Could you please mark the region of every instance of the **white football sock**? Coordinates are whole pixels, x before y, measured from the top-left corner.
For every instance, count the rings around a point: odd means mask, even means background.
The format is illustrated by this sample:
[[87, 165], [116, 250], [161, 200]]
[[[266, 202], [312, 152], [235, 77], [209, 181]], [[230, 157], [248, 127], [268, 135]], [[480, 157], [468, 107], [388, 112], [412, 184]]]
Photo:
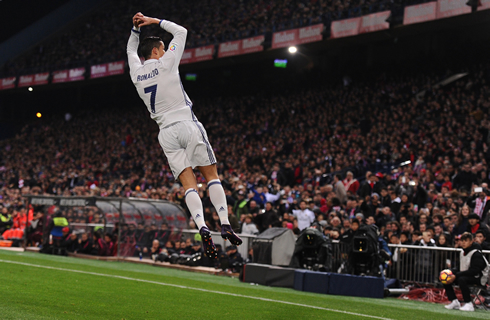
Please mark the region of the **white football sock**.
[[194, 188], [191, 188], [185, 191], [185, 201], [190, 212], [199, 230], [204, 226], [206, 226], [205, 223], [203, 210], [202, 203], [200, 197], [198, 193]]
[[225, 224], [230, 225], [228, 218], [228, 210], [225, 193], [223, 188], [219, 179], [215, 179], [208, 182], [208, 186], [210, 199], [216, 210], [220, 219], [221, 224]]

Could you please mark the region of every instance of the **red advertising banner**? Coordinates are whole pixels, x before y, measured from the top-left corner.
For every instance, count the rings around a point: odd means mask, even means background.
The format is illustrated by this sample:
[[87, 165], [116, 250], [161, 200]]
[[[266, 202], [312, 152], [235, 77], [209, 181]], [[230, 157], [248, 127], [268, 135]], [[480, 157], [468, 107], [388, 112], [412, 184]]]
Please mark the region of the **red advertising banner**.
[[241, 53], [241, 46], [242, 42], [243, 41], [240, 40], [236, 41], [221, 43], [219, 46], [218, 54], [218, 58], [228, 57], [231, 56], [240, 55]]
[[294, 29], [292, 30], [288, 30], [274, 33], [273, 35], [272, 44], [272, 49], [286, 47], [291, 46], [296, 44], [298, 29]]
[[331, 27], [331, 38], [337, 38], [357, 35], [359, 33], [359, 29], [361, 24], [361, 19], [360, 17], [358, 18], [354, 18], [337, 21], [332, 22]]
[[466, 4], [467, 0], [438, 0], [437, 19], [450, 17], [463, 14], [471, 13], [471, 7]]
[[324, 38], [322, 34], [324, 26], [323, 24], [319, 24], [315, 25], [301, 28], [277, 32], [273, 34], [272, 45], [272, 49], [286, 47], [300, 44], [313, 42], [320, 41]]
[[298, 40], [297, 44], [308, 43], [312, 42], [321, 41], [323, 38], [322, 32], [323, 34], [324, 25], [322, 24], [318, 24], [316, 25], [300, 28], [298, 30]]
[[62, 70], [53, 72], [52, 84], [53, 83], [61, 83], [66, 82], [79, 81], [84, 79], [85, 69], [86, 68], [74, 68], [76, 69]]
[[391, 13], [390, 11], [383, 11], [385, 12], [380, 12], [368, 15], [362, 17], [361, 21], [361, 25], [359, 31], [359, 33], [364, 33], [377, 31], [382, 30], [389, 29], [389, 23], [385, 21], [387, 20]]
[[254, 37], [241, 40], [223, 43], [220, 44], [218, 52], [218, 58], [220, 58], [251, 53], [261, 51], [263, 51], [263, 47], [262, 44], [266, 36], [261, 35], [261, 36]]
[[211, 60], [213, 58], [214, 50], [214, 45], [211, 45], [207, 46], [190, 49], [186, 49], [183, 54], [181, 58], [180, 64], [184, 64], [193, 63], [201, 61]]
[[481, 6], [478, 6], [477, 9], [479, 11], [483, 10], [490, 9], [490, 0], [480, 0]]
[[256, 52], [263, 51], [263, 45], [262, 45], [265, 39], [264, 35], [254, 37], [245, 39], [242, 40], [241, 54], [244, 54]]
[[119, 62], [114, 62], [110, 63], [91, 66], [91, 72], [90, 77], [91, 79], [109, 76], [113, 75], [122, 74], [124, 73], [124, 61], [117, 61]]
[[10, 78], [6, 78], [0, 79], [0, 90], [9, 89], [14, 88], [15, 86], [16, 77], [8, 77]]
[[26, 75], [20, 76], [19, 80], [18, 87], [23, 87], [35, 85], [41, 85], [48, 84], [49, 73], [47, 72], [45, 73], [41, 73], [29, 75]]
[[193, 59], [194, 55], [194, 53], [195, 49], [185, 49], [181, 58], [180, 64], [184, 64], [191, 63]]
[[404, 14], [403, 24], [406, 25], [423, 22], [437, 19], [436, 18], [437, 8], [437, 2], [430, 2], [428, 3], [410, 6], [405, 7]]
[[194, 57], [192, 62], [196, 62], [210, 60], [213, 58], [214, 50], [214, 45], [211, 45], [207, 46], [195, 48]]

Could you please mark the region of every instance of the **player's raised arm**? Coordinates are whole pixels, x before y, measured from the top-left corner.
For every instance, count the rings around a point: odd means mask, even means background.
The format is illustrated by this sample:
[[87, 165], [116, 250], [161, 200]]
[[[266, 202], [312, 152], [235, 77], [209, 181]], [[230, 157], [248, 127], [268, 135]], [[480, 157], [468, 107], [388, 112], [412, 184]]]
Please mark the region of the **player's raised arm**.
[[141, 18], [144, 17], [141, 13], [137, 13], [133, 18], [133, 27], [131, 31], [131, 34], [128, 41], [127, 46], [128, 63], [130, 68], [130, 72], [142, 64], [138, 56], [137, 52], [139, 43], [140, 25], [142, 22]]
[[144, 16], [138, 18], [140, 22], [139, 27], [154, 24], [159, 24], [161, 28], [173, 35], [173, 38], [169, 45], [168, 50], [167, 48], [165, 59], [173, 59], [174, 67], [178, 67], [181, 58], [184, 51], [186, 40], [187, 33], [187, 29], [173, 22], [167, 20], [154, 18]]
[[160, 27], [173, 35], [173, 38], [169, 45], [167, 52], [174, 54], [174, 67], [177, 68], [179, 64], [185, 48], [187, 33], [187, 29], [175, 23], [165, 20], [161, 20]]

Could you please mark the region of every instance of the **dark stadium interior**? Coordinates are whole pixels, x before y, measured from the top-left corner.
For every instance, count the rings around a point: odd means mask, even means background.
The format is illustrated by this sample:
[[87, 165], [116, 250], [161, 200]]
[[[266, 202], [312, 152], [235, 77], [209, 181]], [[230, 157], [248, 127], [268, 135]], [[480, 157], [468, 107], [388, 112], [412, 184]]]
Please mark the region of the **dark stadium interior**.
[[[22, 195], [32, 192], [43, 196], [91, 196], [166, 200], [183, 207], [189, 220], [183, 188], [175, 180], [157, 139], [158, 128], [135, 89], [126, 63], [123, 74], [90, 79], [90, 66], [127, 59], [125, 47], [131, 28], [130, 11], [141, 5], [146, 14], [175, 20], [189, 29], [188, 48], [240, 39], [259, 33], [265, 35], [264, 51], [223, 58], [214, 57], [207, 61], [179, 65], [183, 87], [193, 102], [193, 111], [206, 128], [218, 162], [218, 170], [239, 232], [250, 223], [261, 233], [272, 227], [291, 229], [298, 238], [304, 237], [294, 212], [300, 210], [302, 200], [315, 215], [314, 226], [321, 246], [321, 259], [337, 259], [327, 267], [315, 260], [318, 248], [313, 248], [308, 268], [379, 276], [384, 270], [378, 266], [391, 259], [384, 269], [385, 277], [396, 277], [395, 267], [413, 271], [413, 277], [400, 280], [433, 284], [446, 261], [457, 258], [400, 250], [393, 245], [407, 245], [460, 248], [460, 236], [466, 232], [486, 236], [480, 247], [490, 249], [490, 166], [490, 10], [403, 26], [403, 11], [407, 5], [430, 3], [417, 0], [373, 1], [296, 0], [288, 1], [247, 1], [215, 0], [182, 2], [174, 0], [168, 17], [155, 11], [165, 4], [125, 0], [126, 7], [114, 8], [115, 0], [108, 0], [92, 11], [39, 41], [34, 41], [20, 54], [0, 66], [0, 79], [77, 67], [86, 68], [85, 80], [61, 83], [44, 84], [0, 90], [0, 208], [22, 218], [26, 213], [21, 204]], [[330, 30], [331, 22], [390, 9], [394, 20], [386, 30], [333, 39]], [[324, 23], [323, 40], [297, 45], [298, 52], [291, 54], [286, 47], [272, 50], [273, 32]], [[20, 18], [36, 21], [70, 1], [28, 1], [24, 4], [36, 9], [22, 16], [19, 1], [0, 1], [0, 19], [14, 26]], [[363, 237], [385, 241], [386, 247], [367, 257], [362, 269], [343, 254], [356, 234], [355, 224], [367, 229]], [[169, 239], [160, 222], [147, 220], [140, 226], [133, 223], [122, 225], [129, 240], [135, 233], [147, 240], [127, 244], [131, 256], [137, 256], [137, 247], [151, 248], [151, 231], [166, 235], [159, 240], [162, 248]], [[207, 225], [212, 232], [222, 231], [207, 191], [205, 179], [196, 172]], [[86, 209], [78, 208], [70, 213], [69, 223], [93, 223]], [[143, 28], [142, 35], [159, 34], [167, 47], [171, 37], [156, 26]], [[10, 30], [0, 36], [0, 44], [17, 33]], [[286, 68], [274, 67], [275, 59], [287, 60]], [[36, 207], [32, 210], [50, 216], [48, 207]], [[110, 226], [114, 243], [118, 242], [117, 226]], [[417, 268], [410, 268], [408, 257], [415, 259]], [[103, 214], [96, 213], [96, 222], [103, 224]], [[201, 10], [202, 14], [192, 18], [186, 15]], [[267, 207], [268, 197], [274, 198], [270, 211]], [[216, 14], [211, 14], [210, 5], [217, 5]], [[186, 74], [196, 74], [196, 79], [186, 79]], [[242, 260], [253, 261], [253, 253]], [[426, 262], [437, 258], [436, 266]], [[345, 260], [352, 264], [343, 270]]]

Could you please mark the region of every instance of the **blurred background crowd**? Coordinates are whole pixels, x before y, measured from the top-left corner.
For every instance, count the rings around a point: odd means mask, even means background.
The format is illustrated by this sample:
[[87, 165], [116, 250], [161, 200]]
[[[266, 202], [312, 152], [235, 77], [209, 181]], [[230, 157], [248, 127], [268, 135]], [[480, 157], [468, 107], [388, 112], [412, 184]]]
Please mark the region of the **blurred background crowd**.
[[[6, 76], [29, 72], [41, 72], [57, 70], [70, 67], [80, 67], [126, 59], [126, 50], [127, 34], [131, 19], [135, 12], [141, 11], [145, 14], [153, 14], [175, 22], [189, 29], [186, 48], [189, 48], [235, 40], [278, 31], [321, 23], [328, 24], [334, 20], [357, 17], [371, 13], [388, 10], [403, 10], [403, 6], [427, 2], [427, 0], [385, 0], [381, 1], [365, 0], [342, 1], [338, 0], [303, 0], [281, 1], [270, 0], [236, 1], [227, 0], [187, 1], [143, 2], [136, 0], [126, 0], [122, 1], [108, 0], [98, 10], [72, 28], [33, 48], [21, 56], [5, 64], [0, 73]], [[172, 36], [167, 33], [163, 40], [167, 43]], [[60, 5], [64, 2], [58, 1]]]
[[[384, 74], [362, 82], [328, 86], [310, 86], [287, 92], [261, 93], [241, 97], [194, 100], [194, 112], [205, 125], [218, 159], [218, 170], [227, 194], [230, 219], [235, 231], [257, 234], [271, 227], [287, 227], [297, 233], [314, 222], [320, 222], [331, 239], [340, 239], [349, 229], [353, 218], [368, 224], [376, 224], [388, 242], [421, 243], [426, 245], [457, 246], [458, 235], [466, 231], [474, 233], [481, 230], [481, 243], [488, 239], [489, 160], [489, 65], [477, 65], [464, 71], [470, 74], [449, 86], [439, 88], [429, 85], [439, 80], [436, 75], [392, 76]], [[185, 208], [184, 190], [173, 178], [157, 140], [158, 128], [139, 106], [121, 113], [113, 109], [101, 110], [95, 118], [87, 111], [68, 121], [58, 119], [26, 126], [14, 138], [0, 141], [0, 204], [4, 213], [19, 222], [28, 213], [21, 198], [23, 194], [135, 197], [173, 201]], [[207, 195], [206, 181], [196, 172], [208, 226], [213, 231], [220, 231], [219, 219]], [[70, 216], [68, 222], [83, 222], [87, 217]], [[425, 96], [414, 96], [425, 89]], [[20, 222], [13, 227], [22, 228]]]

